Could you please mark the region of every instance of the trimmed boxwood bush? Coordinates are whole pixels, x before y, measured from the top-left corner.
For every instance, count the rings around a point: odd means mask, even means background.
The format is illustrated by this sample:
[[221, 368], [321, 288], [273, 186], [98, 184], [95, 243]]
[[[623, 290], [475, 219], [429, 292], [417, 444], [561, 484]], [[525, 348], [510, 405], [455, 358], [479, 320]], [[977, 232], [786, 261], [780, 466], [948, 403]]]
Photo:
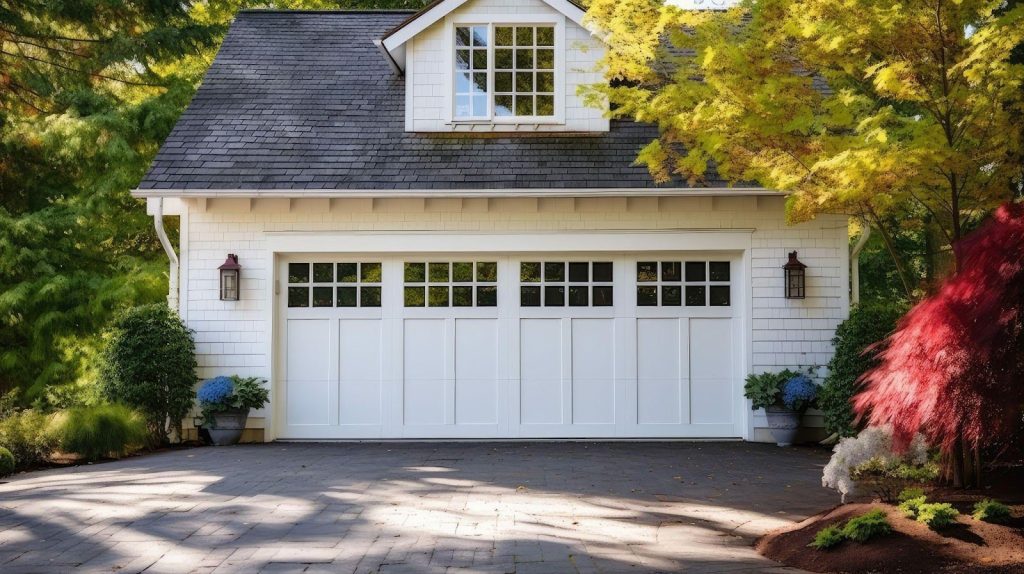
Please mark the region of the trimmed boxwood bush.
[[0, 477], [11, 475], [15, 470], [15, 460], [11, 451], [4, 447], [0, 447]]
[[182, 420], [192, 406], [196, 365], [192, 333], [182, 322], [179, 317], [164, 304], [154, 304], [130, 309], [116, 320], [111, 329], [102, 357], [100, 373], [100, 382], [103, 395], [112, 402], [125, 404], [140, 411], [145, 418], [150, 437], [150, 443], [154, 445], [167, 442], [170, 428], [179, 429]]
[[1011, 518], [1011, 512], [1008, 506], [992, 499], [985, 499], [976, 503], [973, 508], [972, 516], [977, 520], [998, 524], [1008, 522]]
[[850, 401], [858, 389], [857, 379], [876, 364], [875, 353], [865, 351], [872, 345], [882, 340], [893, 331], [898, 320], [906, 311], [905, 306], [884, 302], [860, 303], [852, 309], [849, 318], [839, 325], [833, 343], [836, 352], [828, 365], [828, 373], [819, 392], [816, 406], [824, 413], [824, 424], [827, 432], [836, 433], [841, 437], [856, 436], [858, 429], [854, 423], [854, 416]]
[[78, 454], [88, 460], [96, 460], [104, 458], [118, 458], [135, 450], [144, 445], [148, 437], [147, 427], [144, 419], [139, 413], [123, 405], [101, 405], [70, 409], [59, 414], [55, 420], [55, 433], [59, 440], [59, 447], [61, 451]]
[[41, 464], [47, 461], [55, 449], [58, 440], [50, 428], [52, 417], [37, 410], [29, 409], [15, 412], [0, 420], [0, 445], [13, 454], [17, 468], [25, 468]]

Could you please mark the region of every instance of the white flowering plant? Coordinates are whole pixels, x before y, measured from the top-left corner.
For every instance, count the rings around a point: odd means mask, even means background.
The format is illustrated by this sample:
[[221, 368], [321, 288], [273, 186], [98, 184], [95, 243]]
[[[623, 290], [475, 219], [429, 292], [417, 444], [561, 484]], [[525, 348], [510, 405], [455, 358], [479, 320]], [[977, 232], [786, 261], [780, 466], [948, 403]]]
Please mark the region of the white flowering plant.
[[868, 427], [855, 437], [841, 439], [833, 450], [833, 455], [823, 471], [822, 485], [838, 491], [844, 504], [849, 495], [856, 492], [859, 486], [867, 486], [883, 501], [893, 501], [902, 489], [912, 484], [925, 484], [937, 478], [938, 466], [931, 458], [928, 446], [922, 434], [915, 436], [905, 453], [897, 453], [893, 450], [891, 430], [884, 427]]

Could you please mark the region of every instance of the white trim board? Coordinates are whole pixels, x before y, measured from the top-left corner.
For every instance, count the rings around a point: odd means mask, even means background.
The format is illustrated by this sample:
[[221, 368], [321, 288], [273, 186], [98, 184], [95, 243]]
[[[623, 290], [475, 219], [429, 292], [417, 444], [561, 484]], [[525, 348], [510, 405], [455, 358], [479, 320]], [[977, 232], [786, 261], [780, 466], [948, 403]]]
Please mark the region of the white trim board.
[[682, 196], [701, 197], [726, 196], [757, 196], [786, 195], [782, 192], [759, 187], [729, 187], [725, 188], [596, 188], [592, 189], [570, 188], [559, 188], [451, 189], [379, 189], [375, 190], [347, 189], [134, 189], [130, 195], [139, 198], [167, 198], [180, 197], [213, 198], [223, 197], [234, 198], [255, 198], [268, 197], [291, 198], [346, 198], [367, 199], [453, 197], [480, 197], [484, 198], [525, 197], [543, 198], [548, 197], [670, 197]]
[[272, 253], [482, 253], [554, 252], [560, 253], [583, 252], [613, 252], [617, 253], [663, 251], [745, 251], [751, 248], [753, 230], [730, 230], [726, 231], [678, 230], [643, 232], [626, 232], [604, 231], [599, 232], [459, 233], [415, 232], [382, 234], [373, 232], [270, 232], [266, 233], [268, 251]]

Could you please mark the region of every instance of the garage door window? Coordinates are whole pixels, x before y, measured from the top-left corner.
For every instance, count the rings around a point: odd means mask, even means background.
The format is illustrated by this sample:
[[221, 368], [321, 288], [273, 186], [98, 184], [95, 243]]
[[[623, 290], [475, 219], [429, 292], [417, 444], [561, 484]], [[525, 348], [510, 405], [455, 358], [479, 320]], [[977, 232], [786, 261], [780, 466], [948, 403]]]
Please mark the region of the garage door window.
[[404, 267], [404, 307], [497, 307], [497, 262], [405, 262]]
[[692, 307], [715, 306], [730, 306], [730, 263], [721, 261], [642, 261], [637, 263], [636, 279], [637, 283], [637, 306], [683, 306]]
[[381, 307], [382, 266], [380, 262], [363, 262], [341, 263], [325, 262], [323, 263], [290, 263], [288, 267], [288, 307], [296, 308], [307, 307]]
[[613, 305], [613, 262], [562, 262], [522, 262], [520, 266], [521, 298], [520, 303], [522, 307], [562, 307], [566, 306], [581, 307], [609, 307]]

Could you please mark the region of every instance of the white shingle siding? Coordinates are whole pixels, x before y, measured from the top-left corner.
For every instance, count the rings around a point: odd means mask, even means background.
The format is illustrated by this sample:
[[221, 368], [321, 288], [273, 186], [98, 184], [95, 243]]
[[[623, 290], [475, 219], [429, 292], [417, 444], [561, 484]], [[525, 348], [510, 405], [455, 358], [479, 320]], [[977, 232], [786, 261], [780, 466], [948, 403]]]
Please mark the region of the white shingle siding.
[[[410, 90], [412, 110], [407, 116], [406, 130], [420, 132], [453, 131], [456, 127], [446, 122], [451, 88], [447, 80], [450, 76], [445, 67], [452, 57], [447, 53], [451, 48], [451, 40], [446, 37], [446, 26], [443, 18], [413, 38], [408, 45], [406, 90]], [[565, 19], [565, 45], [557, 48], [565, 50], [564, 89], [564, 124], [474, 126], [474, 130], [516, 131], [608, 131], [609, 123], [602, 110], [585, 106], [577, 92], [578, 86], [598, 83], [603, 79], [596, 62], [604, 55], [604, 46], [586, 30], [571, 20]], [[561, 15], [542, 0], [473, 0], [452, 12], [450, 18], [469, 13], [480, 15], [479, 22], [486, 23], [488, 14]]]
[[[832, 355], [831, 339], [837, 326], [848, 315], [848, 279], [847, 222], [843, 216], [821, 216], [813, 221], [793, 226], [785, 225], [782, 198], [773, 196], [739, 197], [608, 198], [334, 199], [217, 199], [185, 201], [181, 238], [181, 315], [195, 334], [201, 378], [233, 373], [270, 378], [265, 325], [269, 274], [265, 232], [366, 231], [557, 231], [578, 230], [753, 229], [750, 255], [752, 289], [751, 330], [751, 363], [754, 371], [826, 364]], [[219, 301], [217, 268], [228, 253], [237, 253], [243, 267], [240, 302]], [[782, 265], [793, 249], [807, 266], [807, 298], [801, 301], [784, 299]], [[763, 415], [754, 418], [754, 439], [765, 439]], [[249, 426], [261, 427], [260, 412]]]

